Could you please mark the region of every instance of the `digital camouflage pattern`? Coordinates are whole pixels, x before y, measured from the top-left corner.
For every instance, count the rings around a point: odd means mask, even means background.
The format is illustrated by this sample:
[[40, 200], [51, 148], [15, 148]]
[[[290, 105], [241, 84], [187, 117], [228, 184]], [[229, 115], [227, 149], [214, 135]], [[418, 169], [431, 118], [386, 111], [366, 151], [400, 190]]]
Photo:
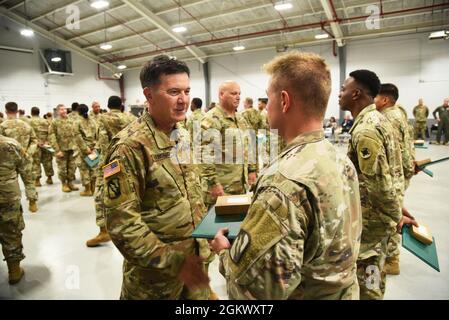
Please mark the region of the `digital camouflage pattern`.
[[250, 108], [246, 109], [241, 112], [241, 116], [245, 119], [251, 128], [257, 131], [257, 130], [262, 129], [266, 129], [267, 127], [266, 122], [265, 124], [265, 119], [262, 118], [260, 111], [259, 111], [254, 108]]
[[[101, 114], [97, 122], [98, 128], [98, 138], [95, 147], [95, 149], [99, 151], [101, 159], [108, 149], [109, 144], [114, 136], [134, 120], [119, 110], [111, 108], [109, 112]], [[96, 223], [100, 228], [105, 226], [102, 201], [103, 181], [103, 161], [99, 162], [94, 194], [95, 199]]]
[[179, 164], [175, 161], [184, 157], [184, 152], [190, 153], [188, 142], [188, 132], [176, 126], [177, 130], [173, 140], [156, 127], [148, 112], [128, 126], [113, 138], [105, 157], [103, 198], [105, 209], [104, 213], [107, 230], [112, 240], [124, 257], [123, 278], [121, 299], [177, 299], [181, 298], [204, 299], [209, 298], [209, 289], [190, 293], [178, 279], [178, 274], [186, 256], [198, 254], [206, 259], [211, 255], [206, 240], [195, 240], [190, 236], [207, 211], [201, 197], [201, 187], [193, 164]]
[[397, 192], [398, 180], [401, 176], [402, 171], [400, 155], [400, 149], [396, 147], [394, 139], [394, 131], [390, 123], [382, 114], [378, 112], [374, 104], [364, 108], [356, 118], [352, 127], [349, 132], [351, 138], [349, 142], [348, 155], [356, 167], [360, 185], [360, 193], [362, 209], [363, 225], [360, 251], [357, 264], [361, 299], [382, 299], [385, 291], [385, 284], [386, 276], [383, 271], [387, 249], [388, 240], [396, 231], [396, 227], [402, 216], [400, 197]]
[[241, 226], [240, 231], [231, 248], [220, 252], [220, 272], [226, 277], [229, 299], [359, 299], [359, 290], [356, 274], [356, 262], [359, 251], [362, 223], [358, 181], [355, 168], [346, 155], [337, 152], [333, 146], [324, 138], [324, 132], [320, 130], [299, 135], [285, 148], [276, 161], [263, 171], [257, 183], [251, 206]]
[[186, 122], [186, 128], [189, 132], [192, 140], [193, 142], [193, 135], [194, 125], [198, 126], [196, 127], [198, 128], [194, 129], [200, 131], [201, 126], [201, 122], [205, 115], [205, 113], [200, 109], [196, 109], [196, 110], [192, 112], [192, 113], [188, 118]]
[[0, 134], [5, 136], [16, 140], [23, 147], [27, 157], [29, 157], [31, 161], [33, 156], [37, 149], [37, 138], [35, 133], [31, 126], [26, 122], [19, 119], [13, 118], [15, 119], [7, 119], [0, 124]]
[[68, 118], [59, 118], [51, 121], [49, 137], [50, 142], [55, 151], [55, 155], [61, 150], [63, 153], [63, 157], [59, 158], [55, 156], [58, 168], [58, 176], [62, 183], [70, 182], [75, 180], [76, 161], [74, 153], [75, 147], [74, 143], [73, 124]]
[[[390, 122], [394, 130], [396, 145], [400, 146], [402, 164], [404, 179], [402, 186], [398, 191], [400, 195], [401, 206], [403, 206], [404, 196], [410, 180], [414, 174], [414, 154], [412, 146], [410, 142], [411, 139], [409, 135], [410, 134], [409, 127], [406, 115], [397, 105], [383, 109], [381, 112]], [[400, 236], [398, 233], [394, 233], [390, 238], [388, 245], [387, 258], [393, 259], [391, 258], [399, 259], [400, 251]]]
[[420, 134], [422, 139], [426, 139], [427, 118], [429, 114], [429, 110], [427, 106], [423, 105], [416, 105], [413, 110], [413, 114], [415, 118], [415, 129], [414, 127], [415, 135], [414, 139], [418, 139], [418, 137]]
[[[222, 185], [223, 189], [226, 194], [243, 194], [247, 192], [248, 184], [248, 173], [257, 171], [255, 157], [254, 153], [254, 159], [250, 159], [251, 149], [249, 146], [248, 125], [241, 115], [236, 113], [234, 117], [230, 116], [218, 105], [206, 113], [201, 123], [202, 134], [201, 147], [201, 153], [202, 157], [201, 161], [202, 178], [205, 182], [208, 188], [218, 184]], [[204, 190], [206, 195], [205, 199], [206, 205], [214, 204], [217, 199], [213, 199], [208, 191]], [[232, 141], [232, 145], [227, 145], [226, 141]], [[235, 138], [230, 140], [229, 136], [233, 136]], [[214, 150], [220, 151], [222, 152], [214, 152]]]
[[96, 170], [95, 168], [91, 168], [83, 159], [91, 153], [94, 149], [97, 139], [97, 127], [96, 122], [93, 118], [89, 117], [86, 119], [82, 117], [78, 117], [80, 118], [74, 122], [73, 127], [75, 142], [80, 152], [81, 161], [80, 164], [80, 173], [82, 184], [85, 186], [95, 182]]
[[34, 154], [33, 159], [33, 174], [35, 179], [40, 179], [42, 174], [41, 171], [41, 163], [43, 166], [46, 177], [54, 175], [53, 164], [52, 165], [53, 157], [52, 153], [39, 146], [50, 145], [49, 138], [49, 131], [50, 123], [46, 119], [35, 116], [31, 117], [30, 124], [34, 131], [37, 137], [38, 148]]
[[23, 218], [22, 209], [20, 202], [21, 198], [21, 193], [18, 180], [19, 174], [24, 183], [26, 196], [28, 200], [37, 200], [38, 198], [35, 188], [32, 173], [32, 163], [22, 147], [16, 140], [0, 135], [0, 152], [2, 156], [0, 158], [0, 242], [5, 260], [10, 261], [19, 261], [24, 259], [22, 240], [22, 231], [25, 227]]

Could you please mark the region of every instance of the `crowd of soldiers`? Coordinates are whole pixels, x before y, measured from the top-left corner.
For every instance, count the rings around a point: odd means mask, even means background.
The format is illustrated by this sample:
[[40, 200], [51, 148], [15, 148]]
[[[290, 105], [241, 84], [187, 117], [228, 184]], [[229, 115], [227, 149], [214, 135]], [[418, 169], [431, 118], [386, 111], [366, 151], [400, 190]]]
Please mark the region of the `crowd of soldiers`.
[[[440, 145], [442, 136], [444, 133], [444, 138], [443, 145], [449, 145], [449, 99], [445, 98], [441, 106], [439, 106], [434, 110], [432, 114], [436, 122], [437, 126], [437, 132], [436, 137], [435, 144]], [[429, 109], [424, 103], [422, 98], [420, 98], [417, 105], [413, 108], [413, 114], [415, 118], [414, 129], [414, 138], [416, 139], [420, 138], [421, 139], [426, 140], [427, 135], [428, 131], [428, 126], [427, 121], [429, 114]]]
[[[13, 102], [6, 103], [5, 110], [7, 118], [0, 122], [0, 148], [3, 152], [0, 164], [0, 237], [3, 253], [8, 266], [10, 284], [18, 283], [23, 276], [24, 272], [20, 265], [20, 261], [24, 258], [22, 244], [22, 232], [24, 224], [20, 202], [20, 191], [18, 181], [19, 174], [25, 186], [26, 197], [29, 202], [29, 210], [32, 214], [38, 211], [37, 201], [39, 196], [36, 187], [41, 187], [42, 165], [47, 178], [45, 183], [52, 186], [54, 173], [53, 164], [53, 157], [55, 157], [58, 170], [58, 176], [62, 186], [62, 192], [70, 192], [80, 190], [74, 183], [76, 169], [79, 169], [81, 180], [84, 190], [80, 192], [80, 196], [92, 196], [96, 187], [97, 173], [101, 168], [91, 168], [83, 158], [93, 154], [100, 155], [114, 135], [135, 119], [133, 115], [122, 112], [123, 107], [121, 98], [117, 96], [111, 96], [108, 101], [109, 112], [101, 113], [100, 103], [93, 101], [90, 113], [86, 104], [73, 103], [69, 115], [65, 105], [59, 104], [56, 108], [57, 117], [53, 120], [52, 113], [47, 113], [45, 118], [39, 117], [40, 111], [38, 107], [31, 107], [31, 118], [26, 117], [24, 113], [19, 111], [17, 103]], [[88, 241], [87, 246], [95, 246], [102, 241], [109, 241], [101, 232], [98, 236]]]
[[[68, 115], [64, 105], [57, 105], [58, 118], [49, 123], [38, 118], [39, 110], [35, 110], [30, 125], [16, 118], [17, 104], [9, 102], [5, 107], [8, 117], [0, 126], [0, 149], [5, 156], [0, 163], [0, 239], [9, 270], [10, 283], [17, 283], [24, 274], [19, 262], [23, 259], [21, 233], [24, 228], [17, 175], [21, 174], [32, 213], [37, 210], [37, 193], [35, 189], [40, 183], [40, 163], [44, 164], [47, 183], [52, 184], [51, 151], [55, 155], [63, 192], [75, 191], [75, 169], [79, 167], [84, 190], [81, 195], [95, 197], [96, 220], [101, 232], [86, 243], [89, 248], [111, 240], [124, 257], [121, 299], [218, 299], [209, 284], [208, 267], [218, 254], [220, 262], [220, 271], [226, 280], [228, 296], [232, 299], [382, 299], [385, 293], [386, 273], [399, 274], [399, 246], [401, 229], [404, 224], [419, 225], [404, 206], [404, 196], [411, 179], [418, 171], [406, 112], [397, 102], [400, 93], [394, 84], [382, 83], [374, 72], [367, 70], [352, 71], [341, 88], [339, 102], [341, 109], [349, 111], [354, 119], [347, 155], [339, 153], [325, 137], [322, 126], [331, 90], [330, 70], [325, 60], [316, 54], [293, 51], [276, 57], [263, 67], [270, 79], [267, 91], [268, 99], [260, 99], [256, 110], [250, 97], [244, 100], [244, 111], [237, 112], [241, 93], [239, 83], [225, 80], [218, 88], [218, 103], [203, 114], [201, 98], [193, 98], [190, 104], [190, 70], [184, 62], [164, 55], [156, 57], [144, 65], [139, 76], [147, 104], [145, 112], [135, 121], [120, 110], [122, 103], [119, 97], [109, 97], [110, 112], [99, 115], [93, 104], [90, 114], [86, 105], [71, 106], [77, 111]], [[192, 233], [219, 196], [244, 194], [252, 191], [252, 203], [235, 240], [231, 241], [226, 237], [227, 229], [220, 229], [213, 239], [192, 238]], [[83, 158], [100, 155], [100, 164], [92, 169]], [[263, 149], [251, 146], [262, 141]], [[186, 119], [188, 105], [193, 113]], [[239, 147], [243, 157], [237, 162]]]

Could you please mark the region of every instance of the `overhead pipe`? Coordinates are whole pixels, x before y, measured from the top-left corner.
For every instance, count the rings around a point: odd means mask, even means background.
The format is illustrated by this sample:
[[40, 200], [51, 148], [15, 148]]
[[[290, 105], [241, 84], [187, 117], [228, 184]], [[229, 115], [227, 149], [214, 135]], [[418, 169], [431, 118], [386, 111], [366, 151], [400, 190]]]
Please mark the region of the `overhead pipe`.
[[[138, 58], [158, 54], [164, 52], [176, 50], [191, 46], [199, 46], [230, 41], [237, 40], [237, 38], [243, 39], [256, 37], [262, 35], [272, 34], [284, 31], [294, 31], [302, 29], [319, 27], [329, 25], [333, 22], [338, 22], [342, 23], [365, 19], [372, 15], [364, 15], [362, 16], [358, 16], [347, 18], [340, 18], [332, 20], [327, 20], [323, 22], [319, 22], [272, 29], [261, 31], [225, 37], [201, 41], [193, 42], [188, 44], [175, 46], [132, 55], [120, 57], [115, 57], [111, 59], [105, 59], [100, 62], [104, 63], [106, 62], [110, 63]], [[437, 4], [413, 8], [404, 9], [388, 12], [384, 12], [382, 16], [388, 16], [408, 12], [418, 11], [427, 9], [431, 9], [449, 7], [449, 3], [444, 3], [440, 4]]]

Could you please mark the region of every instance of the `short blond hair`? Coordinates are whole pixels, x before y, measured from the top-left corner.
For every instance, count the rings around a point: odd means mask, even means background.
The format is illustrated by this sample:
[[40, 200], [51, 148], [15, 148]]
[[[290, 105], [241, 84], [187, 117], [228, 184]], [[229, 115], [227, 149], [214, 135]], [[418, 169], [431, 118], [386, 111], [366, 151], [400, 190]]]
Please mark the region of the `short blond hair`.
[[284, 90], [288, 90], [306, 106], [307, 113], [314, 118], [324, 117], [328, 102], [331, 90], [331, 76], [329, 67], [323, 58], [317, 54], [306, 52], [300, 52], [295, 50], [278, 56], [263, 66], [264, 71], [272, 77], [272, 83], [276, 89]]

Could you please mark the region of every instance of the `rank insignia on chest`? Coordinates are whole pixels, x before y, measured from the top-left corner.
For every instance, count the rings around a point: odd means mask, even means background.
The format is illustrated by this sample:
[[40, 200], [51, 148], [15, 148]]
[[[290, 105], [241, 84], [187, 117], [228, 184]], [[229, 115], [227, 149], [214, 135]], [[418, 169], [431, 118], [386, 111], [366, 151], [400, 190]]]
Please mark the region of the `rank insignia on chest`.
[[121, 171], [120, 165], [118, 160], [115, 160], [104, 166], [103, 167], [104, 178], [107, 178], [116, 174]]

